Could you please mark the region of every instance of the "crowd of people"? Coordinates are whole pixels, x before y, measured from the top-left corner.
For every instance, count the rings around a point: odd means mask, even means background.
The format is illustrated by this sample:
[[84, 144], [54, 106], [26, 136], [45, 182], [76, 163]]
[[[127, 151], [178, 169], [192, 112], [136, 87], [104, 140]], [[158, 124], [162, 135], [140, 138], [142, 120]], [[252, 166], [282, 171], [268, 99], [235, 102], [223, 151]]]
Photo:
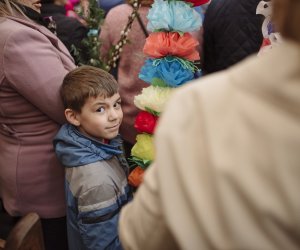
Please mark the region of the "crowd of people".
[[[144, 61], [143, 46], [148, 36], [147, 15], [154, 0], [140, 0], [139, 16], [134, 21], [128, 36], [130, 42], [121, 51], [115, 77], [102, 69], [91, 66], [79, 66], [72, 48], [82, 46], [81, 41], [89, 34], [84, 18], [68, 16], [65, 0], [0, 0], [0, 212], [11, 218], [14, 226], [28, 212], [36, 212], [40, 217], [46, 250], [129, 249], [299, 249], [300, 243], [298, 216], [300, 201], [297, 191], [299, 187], [300, 168], [300, 0], [237, 0], [185, 1], [191, 4], [207, 4], [196, 8], [204, 20], [201, 31], [192, 35], [198, 39], [203, 76], [176, 90], [161, 117], [155, 133], [155, 159], [146, 172], [142, 183], [135, 192], [126, 180], [130, 171], [127, 159], [136, 136], [133, 124], [138, 111], [133, 102], [134, 98], [147, 84], [137, 77]], [[131, 1], [101, 1], [97, 4], [105, 10], [105, 19], [99, 34], [101, 60], [107, 61], [110, 55], [110, 48], [116, 44], [132, 10]], [[263, 29], [269, 34], [276, 31], [282, 38], [281, 43], [258, 56], [260, 50], [267, 42]], [[264, 8], [272, 6], [272, 24], [264, 22], [266, 17], [257, 14], [257, 6]], [[3, 225], [0, 220], [0, 238]]]

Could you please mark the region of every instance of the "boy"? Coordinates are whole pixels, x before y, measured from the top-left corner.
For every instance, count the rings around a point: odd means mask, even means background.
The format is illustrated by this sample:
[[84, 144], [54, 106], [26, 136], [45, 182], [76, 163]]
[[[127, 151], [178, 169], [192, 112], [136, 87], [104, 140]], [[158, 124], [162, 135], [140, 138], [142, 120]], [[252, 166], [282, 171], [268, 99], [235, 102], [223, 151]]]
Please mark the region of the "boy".
[[120, 96], [118, 92], [118, 84], [110, 74], [100, 69], [89, 66], [82, 66], [68, 73], [64, 79], [61, 90], [61, 94], [65, 107], [65, 115], [69, 124], [64, 124], [54, 139], [54, 145], [57, 156], [66, 169], [65, 183], [67, 207], [68, 240], [70, 249], [122, 249], [118, 237], [117, 226], [120, 208], [133, 197], [127, 182], [128, 165], [122, 156], [121, 143], [118, 133], [123, 116]]

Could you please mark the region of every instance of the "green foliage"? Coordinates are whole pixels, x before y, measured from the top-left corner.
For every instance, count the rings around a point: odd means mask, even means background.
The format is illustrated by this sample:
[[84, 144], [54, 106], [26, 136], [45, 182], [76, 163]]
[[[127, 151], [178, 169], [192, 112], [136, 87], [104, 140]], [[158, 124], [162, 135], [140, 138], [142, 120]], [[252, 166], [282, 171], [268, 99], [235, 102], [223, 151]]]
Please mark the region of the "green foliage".
[[86, 7], [80, 9], [78, 14], [83, 17], [86, 23], [89, 30], [86, 38], [82, 40], [83, 48], [77, 48], [74, 46], [72, 46], [72, 51], [76, 61], [78, 65], [89, 65], [104, 69], [105, 69], [105, 64], [100, 59], [100, 48], [101, 44], [98, 39], [99, 33], [99, 28], [101, 24], [102, 24], [104, 20], [105, 14], [104, 10], [98, 7], [96, 0], [88, 0]]
[[139, 0], [131, 0], [130, 3], [133, 7], [133, 11], [128, 17], [128, 21], [125, 27], [120, 34], [120, 38], [116, 45], [112, 46], [109, 51], [109, 55], [108, 59], [106, 63], [100, 60], [100, 49], [101, 43], [98, 39], [99, 33], [99, 28], [104, 21], [105, 13], [101, 8], [99, 8], [96, 0], [82, 0], [82, 6], [78, 13], [85, 21], [89, 30], [87, 38], [83, 39], [82, 43], [83, 49], [72, 46], [72, 54], [74, 55], [76, 63], [79, 65], [89, 65], [101, 68], [108, 71], [116, 67], [121, 52], [123, 47], [129, 42], [128, 35], [131, 29], [132, 24], [134, 20], [138, 14], [138, 10], [140, 6]]
[[101, 25], [103, 23], [104, 19], [105, 13], [103, 9], [99, 8], [96, 0], [89, 0], [89, 6], [88, 6], [86, 22], [87, 22], [89, 28], [93, 30], [98, 30], [100, 24]]
[[134, 156], [133, 156], [129, 158], [128, 159], [129, 165], [131, 169], [133, 169], [137, 166], [139, 166], [143, 169], [145, 170], [150, 165], [152, 161], [138, 158]]

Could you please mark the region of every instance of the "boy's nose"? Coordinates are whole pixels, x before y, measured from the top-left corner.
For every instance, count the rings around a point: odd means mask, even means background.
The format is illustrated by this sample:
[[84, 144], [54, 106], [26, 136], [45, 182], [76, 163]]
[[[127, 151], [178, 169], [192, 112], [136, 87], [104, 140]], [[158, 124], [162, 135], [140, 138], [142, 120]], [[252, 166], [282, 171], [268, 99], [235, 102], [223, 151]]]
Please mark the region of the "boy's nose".
[[111, 120], [117, 119], [118, 117], [118, 112], [114, 109], [113, 108], [109, 110], [109, 114], [108, 118]]

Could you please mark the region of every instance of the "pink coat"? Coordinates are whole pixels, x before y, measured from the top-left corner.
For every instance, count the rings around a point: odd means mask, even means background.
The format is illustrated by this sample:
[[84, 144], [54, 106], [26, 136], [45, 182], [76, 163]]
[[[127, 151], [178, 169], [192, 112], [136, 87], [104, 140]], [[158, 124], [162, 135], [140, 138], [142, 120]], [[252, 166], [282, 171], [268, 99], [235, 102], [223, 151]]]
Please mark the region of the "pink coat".
[[21, 18], [9, 17], [0, 17], [0, 139], [0, 195], [3, 199], [6, 210], [12, 215], [23, 215], [30, 211], [35, 211], [43, 218], [52, 218], [65, 216], [64, 179], [64, 169], [59, 163], [53, 150], [52, 141], [61, 124], [65, 122], [63, 110], [64, 110], [59, 93], [59, 89], [65, 74], [75, 67], [73, 60], [65, 47], [58, 38], [44, 27]]

